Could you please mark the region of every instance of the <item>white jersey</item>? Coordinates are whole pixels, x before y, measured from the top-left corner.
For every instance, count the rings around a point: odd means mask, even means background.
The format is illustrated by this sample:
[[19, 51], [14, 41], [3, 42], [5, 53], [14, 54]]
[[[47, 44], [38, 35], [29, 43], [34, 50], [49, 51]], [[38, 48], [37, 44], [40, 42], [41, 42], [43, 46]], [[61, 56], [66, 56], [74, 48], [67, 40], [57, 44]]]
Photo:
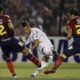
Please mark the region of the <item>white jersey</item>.
[[41, 51], [42, 48], [45, 48], [49, 50], [50, 52], [51, 50], [53, 47], [53, 46], [46, 34], [44, 32], [37, 28], [31, 28], [31, 32], [27, 40], [26, 44], [33, 42], [38, 39], [40, 42], [39, 46], [38, 47], [39, 50]]
[[27, 41], [27, 43], [33, 42], [37, 39], [41, 42], [39, 43], [43, 43], [47, 44], [52, 45], [52, 44], [45, 33], [39, 29], [37, 28], [31, 28], [31, 33], [28, 38]]

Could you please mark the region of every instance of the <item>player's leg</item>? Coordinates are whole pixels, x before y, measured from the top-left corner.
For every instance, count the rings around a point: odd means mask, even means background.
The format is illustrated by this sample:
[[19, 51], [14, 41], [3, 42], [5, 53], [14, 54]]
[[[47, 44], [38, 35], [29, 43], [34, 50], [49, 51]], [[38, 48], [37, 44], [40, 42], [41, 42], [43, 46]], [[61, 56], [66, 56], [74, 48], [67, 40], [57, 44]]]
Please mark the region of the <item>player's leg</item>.
[[28, 59], [32, 62], [38, 67], [41, 67], [41, 63], [33, 54], [29, 53], [27, 53], [27, 49], [26, 47], [23, 51], [23, 55], [27, 56]]
[[36, 69], [35, 72], [30, 76], [32, 77], [36, 77], [43, 69], [49, 65], [49, 62], [41, 61], [41, 67]]
[[7, 60], [7, 64], [8, 68], [11, 73], [14, 79], [16, 76], [16, 72], [15, 74], [14, 66], [11, 59], [9, 57]]
[[49, 48], [45, 47], [46, 48], [42, 48], [42, 50], [44, 54], [43, 60], [41, 62], [41, 67], [36, 69], [36, 70], [31, 76], [31, 77], [35, 77], [46, 67], [47, 67], [53, 58], [53, 56], [49, 53], [53, 53], [52, 52]]
[[12, 46], [14, 51], [18, 52], [22, 52], [25, 57], [26, 55], [28, 59], [32, 62], [38, 67], [42, 66], [41, 65], [41, 63], [33, 54], [29, 53], [28, 52], [28, 48], [26, 48], [24, 44], [18, 40], [14, 38], [13, 40], [14, 42], [13, 41], [13, 46]]
[[55, 60], [55, 64], [52, 65], [54, 65], [52, 69], [47, 70], [43, 73], [47, 74], [51, 73], [55, 73], [56, 69], [61, 65], [64, 59], [64, 57], [62, 55], [66, 56], [63, 54], [59, 56], [58, 55], [56, 62]]
[[3, 56], [5, 59], [9, 70], [13, 77], [16, 76], [16, 75], [12, 61], [10, 58], [10, 48], [8, 44], [6, 43], [8, 42], [2, 42], [1, 44], [1, 48], [3, 52]]
[[8, 68], [14, 78], [16, 75], [12, 61], [10, 57], [10, 54], [3, 54], [4, 59], [5, 58]]
[[64, 60], [65, 59], [71, 55], [67, 55], [69, 54], [73, 51], [72, 50], [66, 49], [63, 54], [62, 52], [57, 58], [54, 64], [53, 65], [52, 69], [46, 70], [44, 73], [46, 74], [55, 73], [56, 71], [60, 66], [63, 62]]
[[[80, 52], [80, 46], [79, 48], [80, 45], [76, 46], [78, 45], [73, 42], [73, 44], [66, 49], [63, 53], [61, 53], [55, 62], [55, 64], [54, 64], [52, 69], [48, 70], [47, 69], [44, 73], [46, 74], [53, 73], [57, 70], [57, 67], [58, 69], [64, 60], [65, 59], [69, 57], [70, 56], [75, 55], [75, 54]], [[74, 45], [75, 45], [75, 46], [74, 47]]]

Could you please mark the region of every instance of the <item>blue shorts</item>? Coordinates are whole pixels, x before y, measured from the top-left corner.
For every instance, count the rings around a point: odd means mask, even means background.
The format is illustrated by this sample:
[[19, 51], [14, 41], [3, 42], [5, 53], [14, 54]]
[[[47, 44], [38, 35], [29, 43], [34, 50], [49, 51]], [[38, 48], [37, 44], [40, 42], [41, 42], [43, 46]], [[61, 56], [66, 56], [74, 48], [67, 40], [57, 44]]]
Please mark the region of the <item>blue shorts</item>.
[[64, 54], [68, 57], [74, 55], [78, 53], [80, 53], [80, 38], [76, 38], [73, 42], [68, 48], [63, 51]]
[[13, 37], [14, 38], [10, 38], [10, 40], [2, 41], [0, 41], [0, 45], [2, 50], [4, 54], [9, 54], [14, 51], [15, 52], [22, 52], [23, 51], [25, 47], [19, 44], [19, 40]]

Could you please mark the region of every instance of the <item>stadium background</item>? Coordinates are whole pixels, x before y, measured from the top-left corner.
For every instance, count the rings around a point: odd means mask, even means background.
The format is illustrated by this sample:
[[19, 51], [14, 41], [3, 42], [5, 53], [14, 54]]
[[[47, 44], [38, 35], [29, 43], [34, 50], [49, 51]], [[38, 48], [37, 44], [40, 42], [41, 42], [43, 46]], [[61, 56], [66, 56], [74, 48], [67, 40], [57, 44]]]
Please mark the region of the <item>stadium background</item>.
[[[12, 21], [15, 28], [16, 34], [16, 36], [24, 35], [21, 28], [21, 24], [20, 24], [23, 19], [25, 19], [29, 21], [31, 26], [34, 27], [34, 26], [39, 28], [45, 32], [48, 36], [54, 45], [58, 53], [59, 52], [63, 51], [71, 42], [71, 41], [68, 43], [65, 37], [64, 30], [65, 25], [68, 19], [68, 12], [70, 8], [78, 8], [80, 12], [80, 0], [0, 0], [1, 5], [3, 5], [5, 13], [6, 14], [10, 15]], [[53, 76], [54, 75], [51, 75], [47, 77], [43, 75], [43, 73], [42, 72], [40, 76], [37, 77], [40, 79], [35, 79], [38, 80], [69, 80], [80, 80], [79, 73], [80, 75], [79, 67], [80, 69], [80, 64], [77, 63], [80, 63], [80, 57], [79, 55], [75, 55], [77, 56], [70, 57], [68, 61], [67, 60], [64, 62], [70, 62], [70, 64], [65, 64], [61, 67], [59, 72]], [[17, 55], [12, 55], [13, 61], [18, 63], [17, 65], [15, 62], [15, 66], [17, 74], [23, 78], [19, 80], [28, 80], [23, 77], [27, 77], [31, 80], [35, 80], [33, 79], [29, 78], [32, 73], [34, 72], [35, 68], [35, 66], [33, 64], [25, 65], [25, 63], [19, 63], [22, 62], [26, 62], [27, 59], [22, 56], [24, 55], [20, 54], [15, 54]], [[1, 50], [0, 51], [0, 61], [2, 65], [0, 67], [0, 71], [1, 71], [0, 75], [0, 80], [11, 80], [10, 75], [11, 74], [7, 74], [7, 70], [8, 71], [5, 63], [3, 63], [4, 61]], [[26, 74], [29, 72], [31, 74]], [[22, 74], [19, 72], [22, 71]], [[66, 70], [66, 74], [64, 74], [65, 72]], [[75, 72], [75, 74], [72, 73]], [[2, 74], [6, 73], [5, 74], [5, 75]], [[77, 74], [78, 72], [79, 74]], [[45, 78], [42, 78], [43, 77]]]
[[[13, 0], [15, 1], [11, 0], [1, 0], [0, 1], [2, 1], [2, 5], [3, 5], [5, 10], [4, 10], [6, 14], [9, 14], [13, 22], [15, 28], [21, 29], [20, 28], [20, 23], [22, 19], [27, 19], [30, 23], [32, 26], [33, 27], [35, 26], [41, 29], [46, 32], [47, 35], [50, 36], [63, 36], [63, 32], [64, 26], [67, 21], [68, 17], [68, 10], [71, 8], [76, 8], [80, 9], [80, 0]], [[18, 33], [18, 30], [17, 31]]]

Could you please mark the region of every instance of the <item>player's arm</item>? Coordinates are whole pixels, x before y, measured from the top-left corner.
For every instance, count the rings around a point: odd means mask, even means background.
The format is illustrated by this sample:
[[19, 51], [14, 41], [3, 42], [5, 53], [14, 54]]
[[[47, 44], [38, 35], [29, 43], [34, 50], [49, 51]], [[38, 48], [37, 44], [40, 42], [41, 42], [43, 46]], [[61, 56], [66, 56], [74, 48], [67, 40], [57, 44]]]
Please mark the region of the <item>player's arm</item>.
[[8, 22], [8, 25], [10, 29], [14, 29], [13, 26], [12, 22], [10, 22], [12, 21]]
[[40, 43], [39, 39], [37, 39], [34, 41], [34, 45], [29, 49], [33, 50], [38, 47]]
[[33, 50], [39, 46], [40, 42], [37, 38], [34, 42], [34, 44], [31, 48], [27, 48], [27, 52], [30, 53], [32, 53]]
[[39, 46], [40, 42], [39, 38], [40, 40], [39, 33], [36, 29], [34, 33], [33, 31], [32, 39], [31, 39], [33, 43], [34, 41], [34, 45], [31, 47], [31, 50], [33, 50]]
[[14, 29], [11, 19], [8, 23], [8, 27], [9, 27], [11, 33], [14, 34]]
[[72, 30], [68, 25], [67, 32], [67, 38], [68, 40], [71, 39], [72, 35]]
[[16, 33], [14, 31], [13, 25], [12, 27], [12, 23], [8, 23], [9, 29], [10, 29], [10, 33], [12, 34]]
[[9, 28], [11, 33], [14, 34], [14, 28], [11, 20], [9, 16], [7, 15], [5, 15], [5, 16], [7, 23], [7, 24]]

